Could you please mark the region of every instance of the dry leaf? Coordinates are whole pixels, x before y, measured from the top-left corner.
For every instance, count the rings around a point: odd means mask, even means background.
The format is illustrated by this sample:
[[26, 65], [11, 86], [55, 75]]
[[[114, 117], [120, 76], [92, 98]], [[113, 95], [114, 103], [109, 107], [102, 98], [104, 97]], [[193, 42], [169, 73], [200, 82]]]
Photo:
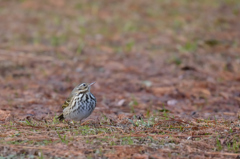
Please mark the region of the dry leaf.
[[154, 93], [155, 94], [161, 95], [166, 94], [168, 94], [175, 90], [175, 88], [173, 87], [153, 87], [152, 90]]
[[126, 70], [126, 68], [122, 63], [113, 61], [108, 62], [105, 66], [105, 69], [112, 71], [122, 71]]
[[6, 118], [10, 116], [10, 113], [8, 111], [4, 111], [0, 109], [0, 121], [4, 121]]
[[194, 94], [201, 95], [199, 94], [206, 96], [211, 96], [211, 92], [207, 89], [203, 88], [193, 88], [192, 90], [193, 94]]

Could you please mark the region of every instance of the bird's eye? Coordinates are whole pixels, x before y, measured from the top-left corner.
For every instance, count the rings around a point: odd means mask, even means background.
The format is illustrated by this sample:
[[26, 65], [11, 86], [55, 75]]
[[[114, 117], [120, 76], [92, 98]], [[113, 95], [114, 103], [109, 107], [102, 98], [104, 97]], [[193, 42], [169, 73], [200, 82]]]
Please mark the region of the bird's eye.
[[81, 85], [85, 87], [87, 85], [84, 83]]

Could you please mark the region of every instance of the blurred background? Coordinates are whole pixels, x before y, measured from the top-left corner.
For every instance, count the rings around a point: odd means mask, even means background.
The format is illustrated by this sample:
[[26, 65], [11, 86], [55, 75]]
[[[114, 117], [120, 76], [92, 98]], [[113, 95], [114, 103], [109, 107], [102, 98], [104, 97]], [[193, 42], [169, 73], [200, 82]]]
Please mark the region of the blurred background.
[[34, 0], [0, 0], [0, 108], [2, 112], [6, 112], [20, 118], [31, 115], [41, 118], [53, 117], [61, 112], [61, 105], [75, 86], [83, 82], [97, 82], [92, 88], [93, 94], [97, 97], [98, 105], [92, 118], [102, 114], [117, 115], [124, 113], [140, 113], [144, 114], [158, 111], [167, 110], [174, 114], [184, 117], [199, 115], [205, 118], [218, 117], [234, 117], [239, 109], [240, 101], [240, 1], [232, 0], [219, 0], [215, 1], [203, 0], [199, 1], [183, 0], [155, 0], [151, 1], [141, 0], [126, 0], [122, 1], [110, 0], [99, 1], [75, 0]]

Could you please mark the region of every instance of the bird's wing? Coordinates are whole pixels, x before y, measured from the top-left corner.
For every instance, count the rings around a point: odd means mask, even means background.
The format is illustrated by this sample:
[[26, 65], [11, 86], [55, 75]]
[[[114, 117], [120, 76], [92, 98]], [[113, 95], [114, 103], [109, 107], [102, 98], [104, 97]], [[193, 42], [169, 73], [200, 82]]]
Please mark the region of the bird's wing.
[[[62, 106], [62, 109], [64, 109], [69, 106], [71, 99], [71, 97], [67, 98], [67, 99]], [[61, 114], [56, 118], [61, 121], [64, 120], [64, 116], [65, 115]]]
[[72, 97], [71, 97], [67, 98], [67, 99], [62, 106], [62, 109], [64, 109], [69, 106], [71, 101]]
[[70, 106], [74, 96], [75, 96], [76, 91], [78, 88], [79, 87], [75, 87], [72, 91], [70, 95], [67, 99], [62, 106], [62, 109], [64, 109], [69, 106]]
[[[72, 90], [72, 91], [69, 97], [67, 98], [62, 106], [62, 109], [66, 109], [65, 108], [70, 106], [73, 99], [74, 94], [76, 87]], [[62, 114], [58, 116], [57, 119], [61, 120], [60, 121], [64, 120], [64, 115]]]

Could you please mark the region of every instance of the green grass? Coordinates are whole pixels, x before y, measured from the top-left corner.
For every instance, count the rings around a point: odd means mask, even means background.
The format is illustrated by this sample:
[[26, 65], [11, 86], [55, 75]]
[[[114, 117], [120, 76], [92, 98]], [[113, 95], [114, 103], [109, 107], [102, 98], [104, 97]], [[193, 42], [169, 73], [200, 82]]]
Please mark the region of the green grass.
[[[0, 154], [4, 153], [0, 158], [77, 158], [81, 156], [88, 158], [134, 158], [136, 154], [145, 155], [151, 158], [159, 157], [166, 158], [194, 158], [196, 153], [207, 157], [221, 157], [219, 153], [226, 152], [233, 156], [239, 153], [239, 121], [227, 117], [219, 118], [228, 110], [229, 104], [233, 110], [237, 110], [238, 106], [239, 43], [238, 32], [239, 20], [238, 16], [240, 2], [235, 0], [203, 1], [180, 0], [176, 1], [172, 0], [114, 2], [108, 1], [46, 1], [42, 3], [28, 0], [15, 1], [17, 2], [5, 1], [0, 2], [1, 30], [5, 33], [0, 36], [0, 53], [1, 97], [1, 109], [6, 115], [10, 112], [10, 116], [5, 120], [0, 119]], [[60, 122], [55, 118], [58, 111], [58, 107], [71, 90], [73, 86], [81, 81], [85, 81], [98, 79], [98, 85], [94, 88], [98, 99], [98, 109], [94, 110], [98, 118], [81, 125], [76, 122], [70, 125], [66, 122]], [[114, 71], [107, 65], [110, 60], [123, 64], [127, 69]], [[187, 89], [198, 87], [211, 90], [211, 95], [207, 96], [203, 93], [196, 94]], [[163, 94], [159, 92], [155, 93], [154, 88], [173, 86], [174, 90]], [[173, 107], [162, 104], [172, 99], [180, 101]], [[179, 69], [188, 65], [197, 69], [192, 71]], [[118, 100], [125, 100], [124, 106], [115, 106]], [[199, 111], [200, 118], [191, 115], [191, 111]], [[231, 62], [232, 68], [226, 63], [228, 58]], [[29, 113], [34, 115], [25, 117]], [[221, 93], [227, 94], [224, 98]], [[41, 116], [47, 121], [42, 121]]]
[[[89, 147], [100, 147], [106, 145], [111, 147], [120, 146], [129, 146], [144, 145], [156, 149], [160, 147], [166, 147], [173, 149], [190, 136], [192, 136], [192, 131], [196, 131], [195, 135], [199, 136], [191, 139], [194, 141], [203, 142], [207, 139], [210, 140], [206, 143], [216, 145], [213, 151], [220, 151], [225, 150], [230, 152], [239, 153], [239, 135], [234, 135], [235, 129], [231, 128], [228, 121], [220, 121], [216, 122], [216, 119], [212, 120], [208, 119], [197, 119], [196, 122], [185, 122], [176, 117], [170, 117], [173, 115], [164, 109], [157, 113], [149, 112], [147, 117], [137, 118], [135, 114], [132, 118], [126, 119], [122, 119], [121, 121], [113, 120], [110, 122], [109, 118], [104, 114], [99, 121], [93, 121], [89, 122], [85, 125], [80, 126], [79, 123], [74, 123], [70, 126], [66, 123], [61, 123], [54, 118], [45, 122], [41, 122], [33, 120], [29, 121], [27, 120], [23, 122], [16, 122], [12, 121], [1, 126], [5, 127], [5, 131], [9, 131], [13, 130], [17, 132], [9, 136], [7, 140], [12, 139], [9, 141], [5, 141], [5, 139], [0, 140], [0, 144], [7, 145], [14, 145], [18, 146], [25, 145], [29, 147], [44, 146], [48, 146], [52, 147], [56, 144], [70, 145], [77, 142], [85, 143]], [[226, 144], [221, 144], [219, 132], [210, 133], [209, 131], [217, 126], [220, 126], [224, 129], [229, 128], [228, 134], [233, 136], [233, 139], [228, 141]], [[101, 157], [107, 150], [96, 148], [93, 152]], [[204, 133], [196, 132], [199, 130]], [[34, 135], [40, 136], [34, 138]], [[24, 140], [21, 139], [25, 136]]]

